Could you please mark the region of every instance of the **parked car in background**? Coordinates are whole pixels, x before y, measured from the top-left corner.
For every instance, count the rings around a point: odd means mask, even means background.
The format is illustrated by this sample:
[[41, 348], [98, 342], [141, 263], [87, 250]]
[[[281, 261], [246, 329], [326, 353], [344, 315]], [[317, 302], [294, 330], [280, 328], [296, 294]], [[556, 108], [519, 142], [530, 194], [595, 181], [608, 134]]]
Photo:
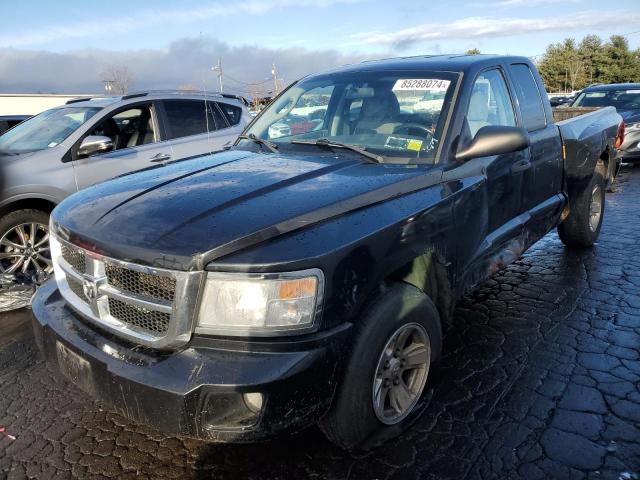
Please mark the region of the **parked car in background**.
[[595, 85], [585, 88], [577, 97], [571, 106], [582, 108], [586, 107], [597, 108], [608, 106], [613, 106], [624, 119], [625, 127], [625, 139], [619, 150], [622, 160], [626, 162], [640, 162], [640, 83], [626, 83], [624, 84], [607, 84]]
[[52, 270], [48, 240], [48, 215], [57, 204], [70, 194], [101, 181], [134, 171], [161, 165], [197, 155], [219, 151], [233, 142], [251, 118], [244, 102], [230, 95], [206, 95], [190, 92], [140, 92], [120, 97], [80, 98], [36, 115], [0, 136], [0, 273], [20, 272], [47, 276]]
[[169, 432], [216, 441], [243, 442], [260, 440], [319, 423], [329, 439], [345, 449], [369, 448], [404, 431], [428, 406], [429, 379], [442, 350], [442, 323], [450, 319], [457, 299], [515, 259], [555, 227], [568, 247], [586, 248], [598, 240], [604, 213], [606, 180], [623, 119], [610, 107], [555, 123], [540, 76], [528, 58], [479, 55], [440, 56], [369, 61], [306, 77], [277, 97], [251, 124], [229, 151], [102, 183], [67, 198], [51, 214], [51, 240], [56, 276], [41, 288], [33, 301], [35, 339], [47, 360], [79, 387], [131, 418]]
[[30, 117], [29, 115], [4, 115], [0, 117], [0, 135], [1, 135], [8, 130], [12, 128]]
[[553, 96], [555, 97], [550, 97], [549, 100], [551, 107], [558, 107], [571, 104], [573, 102], [574, 98], [573, 96]]

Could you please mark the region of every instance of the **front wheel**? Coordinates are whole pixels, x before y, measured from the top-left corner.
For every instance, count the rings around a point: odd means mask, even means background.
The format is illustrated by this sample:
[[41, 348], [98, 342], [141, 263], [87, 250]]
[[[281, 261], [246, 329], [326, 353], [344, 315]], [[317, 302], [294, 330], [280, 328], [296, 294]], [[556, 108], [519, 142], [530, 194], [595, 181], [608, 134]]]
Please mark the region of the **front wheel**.
[[593, 246], [599, 236], [604, 216], [606, 183], [606, 170], [603, 162], [599, 162], [587, 187], [574, 198], [570, 199], [570, 212], [568, 216], [558, 227], [558, 231], [560, 238], [564, 244], [570, 247], [584, 248]]
[[343, 380], [337, 391], [331, 410], [321, 422], [321, 427], [330, 441], [345, 449], [369, 449], [403, 432], [424, 411], [427, 382], [432, 365], [439, 356], [442, 344], [442, 335], [439, 315], [431, 300], [420, 290], [408, 284], [393, 284], [373, 302], [358, 321], [353, 346], [348, 359]]

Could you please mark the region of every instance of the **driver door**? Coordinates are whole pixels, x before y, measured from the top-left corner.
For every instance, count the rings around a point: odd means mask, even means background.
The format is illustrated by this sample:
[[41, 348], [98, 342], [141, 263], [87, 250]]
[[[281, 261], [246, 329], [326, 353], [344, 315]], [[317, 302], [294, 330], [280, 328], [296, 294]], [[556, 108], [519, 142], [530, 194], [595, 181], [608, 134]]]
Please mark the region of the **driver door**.
[[[162, 140], [155, 110], [153, 103], [148, 103], [129, 105], [103, 118], [80, 139], [74, 147], [73, 157], [73, 164], [78, 187], [82, 189], [99, 182], [127, 173], [153, 166], [171, 159], [171, 150], [170, 145]], [[108, 136], [113, 141], [114, 150], [84, 158], [78, 158], [77, 151], [78, 147], [84, 138], [90, 135]]]
[[[460, 248], [461, 272], [468, 277], [462, 283], [466, 286], [476, 284], [502, 266], [508, 264], [520, 255], [520, 244], [524, 228], [522, 216], [524, 175], [531, 167], [528, 148], [520, 151], [487, 157], [470, 159], [457, 168], [469, 171], [476, 185], [469, 189], [468, 198], [461, 204], [456, 214], [459, 219], [461, 243]], [[500, 68], [493, 68], [480, 73], [475, 80], [467, 110], [459, 145], [466, 146], [481, 128], [487, 126], [517, 126], [514, 105], [504, 76]]]

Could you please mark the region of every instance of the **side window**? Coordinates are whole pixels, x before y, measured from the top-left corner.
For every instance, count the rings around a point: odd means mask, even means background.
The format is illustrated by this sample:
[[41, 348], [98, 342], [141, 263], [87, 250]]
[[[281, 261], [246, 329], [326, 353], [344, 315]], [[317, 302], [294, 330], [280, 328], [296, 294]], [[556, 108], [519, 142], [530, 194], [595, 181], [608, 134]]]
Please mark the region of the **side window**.
[[300, 96], [292, 108], [290, 104], [283, 107], [277, 114], [283, 114], [281, 120], [271, 125], [268, 130], [269, 139], [302, 135], [313, 131], [322, 130], [325, 122], [325, 118], [334, 86], [330, 86], [313, 88]]
[[220, 102], [216, 103], [220, 108], [224, 114], [230, 126], [236, 125], [240, 122], [242, 114], [242, 109], [236, 106]]
[[546, 126], [546, 121], [544, 109], [540, 93], [530, 69], [526, 64], [512, 64], [511, 69], [514, 80], [516, 93], [518, 98], [523, 120], [523, 126], [529, 131], [533, 131], [541, 129]]
[[[207, 120], [205, 106], [205, 102], [201, 100], [164, 100], [164, 106], [168, 123], [168, 139], [175, 139], [187, 136], [201, 134], [207, 132]], [[213, 126], [209, 126], [210, 130], [214, 130]]]
[[150, 105], [145, 105], [121, 111], [101, 121], [88, 135], [95, 135], [106, 136], [112, 139], [114, 146], [114, 150], [138, 146], [155, 142], [156, 138], [151, 112]]
[[467, 114], [467, 122], [472, 139], [479, 129], [485, 126], [516, 126], [513, 106], [505, 80], [501, 72], [497, 69], [493, 69], [482, 73], [476, 78], [472, 91]]

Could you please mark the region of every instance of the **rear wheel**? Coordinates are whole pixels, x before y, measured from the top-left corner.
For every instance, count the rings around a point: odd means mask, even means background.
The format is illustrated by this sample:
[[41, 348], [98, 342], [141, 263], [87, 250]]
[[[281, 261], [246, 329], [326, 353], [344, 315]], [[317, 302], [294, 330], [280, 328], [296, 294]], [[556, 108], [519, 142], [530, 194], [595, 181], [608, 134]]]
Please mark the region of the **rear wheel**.
[[331, 410], [321, 422], [321, 427], [330, 441], [345, 449], [369, 449], [403, 432], [424, 410], [428, 379], [431, 367], [440, 354], [442, 342], [440, 319], [436, 308], [427, 296], [417, 288], [406, 284], [394, 284], [378, 299], [372, 303], [358, 322], [354, 343], [342, 382], [337, 391]]
[[606, 174], [605, 164], [599, 161], [593, 175], [587, 187], [574, 198], [570, 199], [570, 212], [567, 218], [558, 227], [558, 233], [563, 243], [568, 246], [581, 248], [590, 247], [596, 242], [601, 230], [605, 206]]
[[0, 219], [0, 274], [20, 274], [30, 277], [34, 277], [40, 281], [46, 279], [53, 271], [49, 246], [49, 238], [48, 225], [49, 215], [42, 211], [30, 209], [24, 209], [9, 213]]

